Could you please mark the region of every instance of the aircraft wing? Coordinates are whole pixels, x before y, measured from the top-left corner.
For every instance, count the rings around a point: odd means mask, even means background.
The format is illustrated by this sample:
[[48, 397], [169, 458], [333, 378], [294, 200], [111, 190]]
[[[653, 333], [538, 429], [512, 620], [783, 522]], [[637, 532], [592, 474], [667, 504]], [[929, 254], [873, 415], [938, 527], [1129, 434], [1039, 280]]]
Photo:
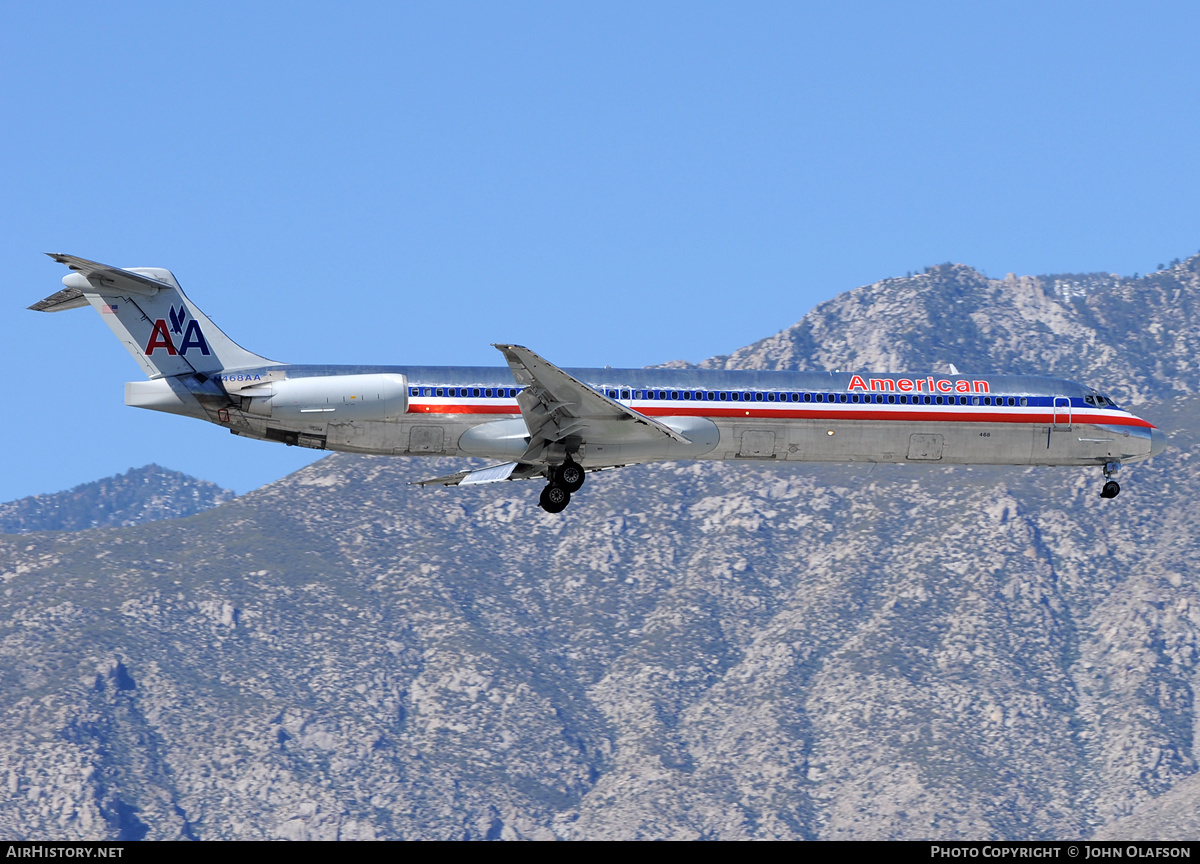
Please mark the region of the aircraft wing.
[[430, 486], [435, 485], [445, 486], [476, 485], [516, 479], [524, 479], [535, 476], [540, 476], [543, 472], [543, 467], [513, 462], [477, 469], [460, 471], [452, 474], [414, 482], [408, 485]]
[[575, 436], [595, 437], [629, 441], [667, 438], [688, 445], [689, 440], [661, 422], [633, 410], [590, 387], [523, 346], [507, 344], [495, 344], [507, 361], [516, 381], [524, 386], [517, 400], [530, 435], [530, 444], [521, 461], [533, 461], [547, 445]]

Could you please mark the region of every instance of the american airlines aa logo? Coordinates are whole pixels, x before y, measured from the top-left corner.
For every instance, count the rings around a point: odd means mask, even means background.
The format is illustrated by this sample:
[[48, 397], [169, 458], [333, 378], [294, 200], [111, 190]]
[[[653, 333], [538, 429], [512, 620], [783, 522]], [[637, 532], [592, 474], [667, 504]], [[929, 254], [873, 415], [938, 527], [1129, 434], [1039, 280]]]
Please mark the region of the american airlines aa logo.
[[[209, 346], [196, 319], [188, 319], [186, 306], [171, 307], [169, 311], [170, 324], [162, 318], [156, 320], [145, 350], [146, 356], [152, 356], [156, 350], [165, 349], [169, 355], [187, 355], [189, 350], [198, 349], [205, 357], [211, 354]], [[177, 348], [172, 334], [183, 337]]]

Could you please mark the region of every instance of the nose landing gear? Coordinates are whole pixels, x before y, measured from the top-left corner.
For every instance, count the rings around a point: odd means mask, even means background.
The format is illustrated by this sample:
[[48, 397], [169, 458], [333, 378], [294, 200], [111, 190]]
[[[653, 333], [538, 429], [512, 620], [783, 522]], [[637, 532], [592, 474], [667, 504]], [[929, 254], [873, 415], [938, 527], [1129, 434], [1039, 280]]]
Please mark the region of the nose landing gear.
[[570, 502], [571, 495], [579, 490], [584, 483], [586, 476], [582, 467], [569, 458], [561, 465], [552, 467], [549, 472], [550, 483], [543, 489], [539, 501], [539, 506], [548, 513], [558, 513], [565, 509]]
[[1106, 481], [1100, 494], [1100, 498], [1109, 499], [1117, 497], [1120, 491], [1120, 486], [1112, 477], [1120, 467], [1120, 463], [1116, 462], [1110, 462], [1105, 464], [1103, 471]]

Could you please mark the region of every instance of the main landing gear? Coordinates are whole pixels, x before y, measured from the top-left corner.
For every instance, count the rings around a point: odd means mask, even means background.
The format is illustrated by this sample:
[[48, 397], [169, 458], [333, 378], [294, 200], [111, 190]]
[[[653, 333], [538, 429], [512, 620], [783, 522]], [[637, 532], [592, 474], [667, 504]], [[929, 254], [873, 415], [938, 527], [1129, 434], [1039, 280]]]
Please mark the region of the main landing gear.
[[1105, 464], [1103, 471], [1106, 481], [1100, 494], [1101, 498], [1109, 499], [1117, 497], [1120, 491], [1120, 486], [1115, 480], [1111, 479], [1120, 467], [1120, 463], [1114, 462], [1110, 462]]
[[583, 486], [585, 479], [585, 473], [581, 466], [569, 458], [564, 464], [551, 467], [549, 471], [549, 483], [543, 490], [538, 501], [542, 509], [549, 513], [558, 513], [565, 509], [570, 502], [571, 495]]

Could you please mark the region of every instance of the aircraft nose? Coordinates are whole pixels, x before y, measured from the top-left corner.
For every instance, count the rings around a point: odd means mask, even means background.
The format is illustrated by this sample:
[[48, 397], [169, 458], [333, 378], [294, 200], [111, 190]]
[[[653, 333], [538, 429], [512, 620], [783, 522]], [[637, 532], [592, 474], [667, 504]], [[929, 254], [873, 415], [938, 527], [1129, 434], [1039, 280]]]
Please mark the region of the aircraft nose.
[[1151, 448], [1150, 457], [1152, 458], [1162, 452], [1166, 445], [1167, 441], [1165, 434], [1159, 428], [1151, 428]]

